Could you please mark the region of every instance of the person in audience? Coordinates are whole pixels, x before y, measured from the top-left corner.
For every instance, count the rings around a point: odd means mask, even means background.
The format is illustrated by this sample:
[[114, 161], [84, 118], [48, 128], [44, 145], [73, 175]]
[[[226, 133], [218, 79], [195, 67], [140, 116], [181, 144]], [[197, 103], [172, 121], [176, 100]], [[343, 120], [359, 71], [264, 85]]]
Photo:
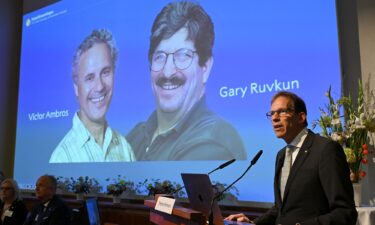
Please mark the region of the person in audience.
[[148, 57], [150, 66], [151, 80], [151, 86], [155, 99], [156, 109], [150, 116], [146, 122], [141, 122], [134, 127], [126, 137], [134, 150], [137, 160], [212, 160], [247, 159], [242, 140], [234, 127], [208, 108], [205, 96], [206, 85], [210, 74], [213, 63], [212, 50], [214, 42], [214, 27], [210, 17], [199, 4], [190, 2], [172, 2], [163, 8], [154, 21], [151, 33]]
[[40, 202], [33, 209], [30, 215], [27, 219], [24, 225], [71, 225], [71, 210], [56, 194], [57, 185], [57, 181], [55, 177], [50, 175], [43, 175], [37, 180], [35, 192], [37, 198]]
[[2, 201], [0, 204], [0, 213], [1, 217], [0, 221], [0, 225], [22, 225], [25, 221], [27, 214], [27, 208], [23, 202], [20, 198], [19, 193], [19, 188], [17, 183], [15, 180], [8, 178], [1, 182], [0, 189], [1, 190], [0, 195]]
[[74, 55], [72, 68], [74, 89], [80, 108], [73, 118], [73, 126], [58, 145], [53, 152], [50, 159], [50, 163], [92, 162], [96, 162], [135, 161], [134, 154], [130, 146], [124, 137], [114, 130], [109, 127], [106, 119], [106, 115], [113, 95], [114, 76], [118, 51], [115, 45], [115, 41], [109, 31], [104, 29], [92, 30], [92, 32], [79, 46]]
[[[253, 221], [257, 225], [269, 224], [298, 225], [296, 224], [307, 225], [329, 224], [352, 225], [356, 224], [357, 214], [353, 198], [353, 190], [349, 175], [349, 170], [345, 155], [342, 148], [338, 143], [318, 135], [307, 129], [307, 112], [305, 102], [298, 96], [291, 92], [283, 91], [275, 94], [272, 99], [271, 104], [271, 109], [266, 115], [271, 120], [273, 129], [277, 137], [283, 139], [287, 145], [278, 152], [276, 159], [276, 166], [274, 182], [274, 191], [275, 205], [266, 213]], [[232, 220], [249, 222], [249, 219], [243, 214], [234, 214], [225, 219]]]

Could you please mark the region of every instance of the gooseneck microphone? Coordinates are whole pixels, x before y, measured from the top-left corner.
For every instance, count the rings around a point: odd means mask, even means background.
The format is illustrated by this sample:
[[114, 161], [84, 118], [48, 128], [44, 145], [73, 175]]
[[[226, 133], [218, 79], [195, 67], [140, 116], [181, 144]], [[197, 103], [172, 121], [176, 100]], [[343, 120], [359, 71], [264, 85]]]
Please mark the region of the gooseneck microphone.
[[251, 161], [249, 166], [247, 168], [242, 175], [229, 185], [222, 191], [217, 194], [212, 198], [210, 206], [209, 217], [209, 225], [213, 225], [213, 205], [215, 201], [216, 200], [221, 196], [230, 188], [237, 182], [241, 179], [243, 178], [243, 177], [258, 160], [262, 154], [263, 152], [263, 150], [259, 150], [257, 154], [255, 155]]
[[[214, 172], [220, 169], [222, 169], [228, 166], [234, 162], [236, 161], [236, 159], [232, 159], [222, 164], [213, 170], [208, 173], [208, 175], [209, 175]], [[179, 192], [180, 190], [184, 188], [184, 186], [181, 186], [181, 187], [177, 189], [171, 193], [172, 195]]]
[[222, 164], [218, 167], [208, 173], [208, 175], [209, 175], [214, 172], [220, 169], [222, 169], [226, 167], [236, 161], [236, 159], [231, 159], [233, 160], [230, 160]]
[[[262, 150], [258, 151], [258, 152], [251, 161], [251, 163], [248, 169], [250, 169], [255, 163], [256, 165], [256, 163], [262, 154], [263, 152], [263, 150]], [[245, 174], [247, 171], [246, 169]]]

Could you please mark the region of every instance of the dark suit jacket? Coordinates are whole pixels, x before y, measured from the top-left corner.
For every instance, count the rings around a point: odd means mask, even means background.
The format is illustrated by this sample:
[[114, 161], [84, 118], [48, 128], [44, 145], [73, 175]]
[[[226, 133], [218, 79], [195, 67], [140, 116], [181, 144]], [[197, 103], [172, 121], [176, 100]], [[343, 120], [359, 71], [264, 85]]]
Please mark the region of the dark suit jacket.
[[[0, 225], [22, 225], [24, 222], [26, 218], [27, 214], [27, 209], [25, 205], [22, 201], [18, 200], [14, 200], [9, 210], [10, 211], [12, 211], [12, 216], [10, 217], [5, 217], [3, 223], [0, 219]], [[2, 211], [4, 204], [5, 203], [0, 203], [0, 212], [1, 210], [0, 216], [3, 212]]]
[[345, 155], [341, 146], [337, 143], [315, 134], [310, 131], [300, 149], [291, 169], [284, 193], [284, 201], [281, 200], [280, 191], [280, 183], [281, 169], [283, 165], [285, 153], [285, 147], [277, 153], [274, 183], [274, 189], [275, 205], [264, 215], [259, 218], [254, 222], [258, 225], [269, 224], [295, 225], [297, 223], [304, 225], [326, 225], [330, 224], [351, 225], [356, 225], [357, 213], [353, 198], [353, 190], [349, 175], [350, 174]]
[[70, 225], [71, 223], [71, 211], [67, 205], [59, 198], [55, 195], [50, 201], [45, 210], [43, 202], [35, 206], [24, 225]]

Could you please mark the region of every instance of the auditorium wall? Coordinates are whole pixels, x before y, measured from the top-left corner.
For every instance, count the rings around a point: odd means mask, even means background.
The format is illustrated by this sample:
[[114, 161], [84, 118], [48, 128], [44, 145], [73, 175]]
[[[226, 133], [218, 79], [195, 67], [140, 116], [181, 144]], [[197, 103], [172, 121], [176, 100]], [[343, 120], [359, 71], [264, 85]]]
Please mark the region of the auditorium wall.
[[[375, 89], [375, 1], [371, 0], [358, 0], [358, 15], [360, 52], [362, 79], [364, 81], [368, 81], [370, 85], [370, 89], [374, 91]], [[370, 204], [375, 207], [375, 152], [374, 148], [375, 144], [375, 135], [372, 135], [371, 140], [371, 148], [372, 152], [368, 158], [369, 162], [367, 173], [367, 178], [363, 180], [363, 204]]]

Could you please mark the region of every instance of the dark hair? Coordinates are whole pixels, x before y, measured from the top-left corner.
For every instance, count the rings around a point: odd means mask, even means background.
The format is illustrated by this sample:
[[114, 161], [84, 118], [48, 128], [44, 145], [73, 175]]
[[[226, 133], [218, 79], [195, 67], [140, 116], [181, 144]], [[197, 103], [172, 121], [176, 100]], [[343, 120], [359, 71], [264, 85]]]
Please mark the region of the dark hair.
[[174, 2], [170, 3], [161, 10], [155, 19], [152, 27], [150, 40], [150, 44], [148, 56], [149, 62], [151, 62], [152, 56], [155, 50], [162, 40], [168, 39], [172, 36], [179, 30], [184, 27], [188, 30], [188, 35], [187, 40], [193, 41], [195, 47], [199, 58], [199, 65], [203, 66], [212, 55], [212, 50], [214, 42], [214, 26], [210, 17], [199, 4], [190, 2], [183, 1], [181, 2]]
[[79, 61], [82, 54], [93, 47], [95, 44], [99, 44], [102, 43], [106, 44], [110, 53], [112, 65], [113, 69], [115, 69], [118, 55], [118, 50], [116, 46], [116, 44], [111, 32], [109, 30], [105, 29], [94, 29], [90, 35], [86, 37], [83, 41], [79, 46], [76, 51], [73, 58], [72, 69], [73, 77], [76, 77], [78, 72]]
[[[293, 105], [289, 106], [287, 106], [293, 108], [296, 113], [304, 112], [307, 116], [307, 110], [306, 105], [303, 99], [294, 93], [287, 91], [281, 91], [279, 92], [278, 92], [272, 97], [271, 104], [279, 97], [283, 97], [287, 98], [291, 100]], [[307, 126], [308, 124], [307, 120], [306, 119], [304, 125]]]

